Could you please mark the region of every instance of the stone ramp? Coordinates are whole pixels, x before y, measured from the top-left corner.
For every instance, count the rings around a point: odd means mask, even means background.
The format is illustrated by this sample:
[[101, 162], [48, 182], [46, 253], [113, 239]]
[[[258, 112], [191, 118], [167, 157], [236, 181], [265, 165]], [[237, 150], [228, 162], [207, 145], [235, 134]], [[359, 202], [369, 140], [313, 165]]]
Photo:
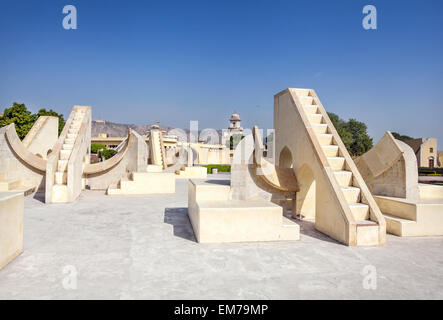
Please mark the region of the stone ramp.
[[276, 132], [276, 149], [280, 163], [288, 162], [284, 159], [290, 156], [301, 190], [297, 193], [296, 206], [296, 212], [300, 215], [315, 218], [315, 225], [318, 230], [347, 245], [379, 245], [385, 243], [385, 221], [378, 207], [339, 136], [314, 90], [310, 89], [287, 89], [275, 96], [274, 125]]
[[419, 193], [418, 176], [416, 156], [411, 147], [401, 141], [395, 139], [389, 131], [388, 131], [373, 148], [355, 160], [356, 165], [372, 194], [384, 196], [419, 200]]

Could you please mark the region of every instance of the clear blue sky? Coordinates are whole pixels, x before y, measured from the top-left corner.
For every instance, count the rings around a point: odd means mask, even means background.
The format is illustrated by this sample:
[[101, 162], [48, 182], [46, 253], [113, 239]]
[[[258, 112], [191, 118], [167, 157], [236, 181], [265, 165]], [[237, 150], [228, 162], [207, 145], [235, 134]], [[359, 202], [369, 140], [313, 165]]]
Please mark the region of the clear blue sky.
[[[353, 117], [368, 124], [370, 135], [377, 141], [387, 129], [416, 137], [438, 137], [439, 149], [443, 151], [443, 1], [363, 1], [357, 0], [313, 1], [138, 1], [86, 0], [44, 1], [0, 0], [0, 108], [9, 107], [14, 101], [26, 104], [33, 112], [45, 106], [68, 115], [73, 104], [92, 105], [94, 118], [123, 123], [148, 124], [160, 119], [162, 125], [188, 127], [189, 120], [200, 120], [200, 128], [225, 128], [232, 110], [239, 110], [245, 128], [256, 124], [264, 128], [272, 128], [274, 94], [288, 87], [315, 88], [328, 112], [334, 112], [346, 119]], [[362, 7], [367, 4], [376, 5], [378, 12], [378, 29], [367, 31], [362, 28]], [[62, 29], [62, 7], [68, 4], [76, 5], [78, 12], [78, 30]]]

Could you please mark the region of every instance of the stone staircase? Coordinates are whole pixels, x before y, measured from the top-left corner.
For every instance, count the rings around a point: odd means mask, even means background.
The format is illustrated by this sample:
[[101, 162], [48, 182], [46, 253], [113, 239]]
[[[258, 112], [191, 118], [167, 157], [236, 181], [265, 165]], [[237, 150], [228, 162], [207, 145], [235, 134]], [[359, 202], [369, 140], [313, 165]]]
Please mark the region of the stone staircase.
[[342, 142], [336, 141], [340, 138], [337, 133], [334, 137], [335, 128], [331, 128], [332, 124], [327, 115], [322, 106], [317, 104], [318, 98], [314, 95], [310, 89], [293, 89], [301, 104], [303, 110], [308, 120], [308, 126], [311, 127], [332, 171], [343, 195], [352, 214], [357, 226], [357, 244], [366, 244], [363, 242], [371, 241], [367, 238], [378, 239], [379, 230], [379, 226], [377, 222], [370, 219], [370, 208], [368, 204], [363, 202], [361, 190], [355, 182], [355, 177], [357, 170], [354, 164], [350, 165], [351, 158], [347, 152], [346, 148], [340, 147], [340, 143], [343, 146]]
[[385, 218], [387, 226], [387, 232], [401, 237], [424, 236], [439, 236], [443, 235], [443, 219], [442, 215], [443, 209], [443, 199], [432, 198], [430, 199], [418, 199], [414, 200], [383, 196], [374, 196], [377, 203]]
[[131, 195], [150, 194], [173, 193], [175, 192], [175, 176], [173, 173], [155, 172], [132, 172], [129, 177], [124, 177], [115, 185], [109, 186], [106, 193], [108, 195]]
[[159, 165], [164, 169], [168, 168], [167, 167], [165, 156], [165, 153], [163, 144], [162, 133], [157, 129], [153, 129], [155, 130], [151, 130], [150, 136], [150, 140], [151, 162], [154, 165]]
[[76, 139], [77, 139], [80, 128], [85, 115], [85, 109], [78, 109], [74, 111], [75, 113], [73, 120], [64, 139], [57, 164], [56, 169], [53, 189], [52, 190], [55, 203], [56, 202], [68, 202], [67, 195], [68, 165]]

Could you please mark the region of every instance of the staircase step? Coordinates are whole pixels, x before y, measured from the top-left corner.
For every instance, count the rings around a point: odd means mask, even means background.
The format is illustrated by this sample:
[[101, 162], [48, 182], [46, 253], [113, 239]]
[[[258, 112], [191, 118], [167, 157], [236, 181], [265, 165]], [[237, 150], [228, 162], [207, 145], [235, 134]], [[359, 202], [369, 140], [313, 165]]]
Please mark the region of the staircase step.
[[72, 144], [63, 144], [63, 145], [62, 149], [65, 150], [72, 150], [74, 145]]
[[78, 131], [78, 129], [73, 128], [69, 128], [68, 131], [69, 134], [73, 134], [77, 135]]
[[57, 166], [57, 171], [63, 172], [67, 170], [68, 162], [68, 160], [59, 160]]
[[147, 168], [147, 172], [162, 172], [163, 169], [161, 165], [148, 165]]
[[323, 116], [320, 114], [314, 113], [310, 113], [306, 115], [308, 115], [308, 118], [311, 124], [321, 124], [323, 119]]
[[337, 145], [323, 145], [322, 148], [324, 152], [327, 157], [334, 157], [338, 156], [339, 152], [338, 152], [339, 150]]
[[332, 170], [343, 170], [345, 167], [345, 158], [343, 157], [327, 157], [328, 162]]
[[404, 236], [411, 232], [414, 228], [414, 223], [416, 226], [417, 222], [416, 221], [407, 219], [400, 218], [392, 215], [387, 214], [383, 214], [384, 218], [385, 218], [387, 231], [392, 234], [399, 236]]
[[121, 194], [121, 190], [118, 186], [117, 184], [113, 184], [109, 186], [106, 192], [107, 195], [116, 195]]
[[77, 134], [73, 133], [68, 133], [67, 136], [68, 139], [73, 139], [74, 141], [77, 136]]
[[333, 143], [333, 135], [331, 134], [317, 134], [318, 142], [319, 140], [320, 145], [324, 146], [325, 145], [332, 145]]
[[67, 173], [66, 171], [62, 172], [58, 171], [55, 174], [55, 184], [58, 185], [63, 185], [67, 184]]
[[350, 203], [349, 206], [353, 215], [355, 220], [368, 220], [369, 218], [369, 206], [365, 204], [361, 203]]
[[358, 225], [356, 226], [368, 227], [373, 226], [377, 226], [379, 225], [375, 222], [370, 220], [365, 219], [363, 220], [358, 220], [356, 224]]
[[61, 203], [68, 202], [68, 192], [67, 185], [54, 185], [52, 189], [52, 201], [55, 203]]
[[340, 186], [350, 186], [352, 185], [353, 175], [351, 171], [339, 170], [338, 171], [334, 171], [334, 174]]
[[308, 96], [310, 93], [310, 89], [293, 89], [293, 92], [295, 92], [297, 96]]
[[300, 96], [297, 98], [299, 98], [302, 105], [313, 105], [314, 103], [314, 98], [310, 96]]
[[379, 234], [379, 227], [377, 223], [372, 221], [366, 220], [360, 220], [362, 221], [357, 221], [357, 233], [356, 242], [357, 246], [375, 246], [380, 245]]
[[303, 105], [303, 109], [305, 110], [306, 114], [317, 114], [318, 110], [318, 106], [316, 105]]
[[121, 193], [121, 189], [115, 188], [108, 188], [107, 191], [107, 195], [120, 195]]
[[390, 221], [402, 224], [413, 223], [417, 223], [417, 222], [412, 220], [401, 218], [388, 214], [383, 213], [383, 215], [386, 220], [390, 220]]
[[60, 160], [68, 160], [71, 154], [72, 150], [60, 150]]
[[350, 186], [343, 186], [341, 188], [346, 200], [349, 204], [354, 203], [359, 203], [360, 201], [360, 192], [361, 192], [359, 188]]
[[17, 179], [6, 179], [8, 180], [0, 181], [0, 191], [8, 191], [12, 190], [21, 186], [21, 181]]
[[73, 144], [75, 143], [75, 139], [73, 138], [65, 138], [64, 143], [67, 144]]
[[327, 124], [312, 124], [312, 127], [315, 133], [320, 134], [326, 134], [328, 129], [328, 128]]

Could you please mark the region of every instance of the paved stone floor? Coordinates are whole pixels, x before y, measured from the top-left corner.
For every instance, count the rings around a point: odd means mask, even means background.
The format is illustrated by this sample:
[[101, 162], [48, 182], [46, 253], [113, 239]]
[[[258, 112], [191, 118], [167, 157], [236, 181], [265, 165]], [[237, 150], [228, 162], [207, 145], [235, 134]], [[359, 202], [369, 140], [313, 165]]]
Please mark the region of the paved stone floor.
[[[177, 193], [172, 195], [125, 196], [105, 196], [104, 192], [84, 191], [76, 203], [45, 205], [40, 194], [27, 197], [25, 201], [25, 252], [0, 272], [0, 299], [264, 299], [386, 299], [443, 298], [443, 237], [411, 238], [388, 237], [388, 243], [382, 247], [346, 247], [314, 230], [309, 222], [301, 223], [301, 241], [291, 242], [245, 243], [203, 245], [196, 243], [187, 214], [187, 180], [177, 180]], [[364, 288], [362, 271], [367, 265], [376, 267], [376, 290]], [[76, 270], [77, 289], [65, 289], [66, 284], [75, 284], [71, 281]]]

